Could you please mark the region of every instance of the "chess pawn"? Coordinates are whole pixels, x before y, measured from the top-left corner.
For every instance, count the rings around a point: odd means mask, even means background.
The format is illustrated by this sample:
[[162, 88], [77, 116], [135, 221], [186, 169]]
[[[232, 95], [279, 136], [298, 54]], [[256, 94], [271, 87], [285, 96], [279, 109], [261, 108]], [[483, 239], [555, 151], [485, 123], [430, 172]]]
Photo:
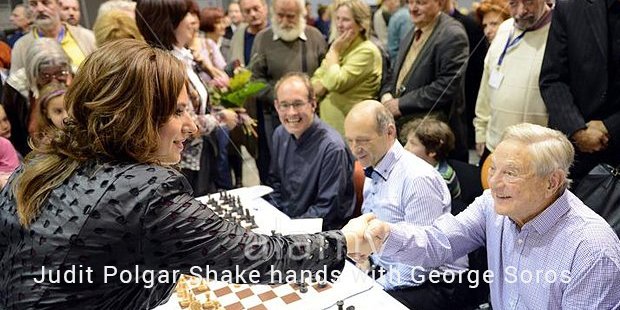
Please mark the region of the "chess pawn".
[[189, 309], [192, 310], [202, 310], [202, 306], [200, 302], [196, 301], [192, 301], [194, 302], [191, 302]]

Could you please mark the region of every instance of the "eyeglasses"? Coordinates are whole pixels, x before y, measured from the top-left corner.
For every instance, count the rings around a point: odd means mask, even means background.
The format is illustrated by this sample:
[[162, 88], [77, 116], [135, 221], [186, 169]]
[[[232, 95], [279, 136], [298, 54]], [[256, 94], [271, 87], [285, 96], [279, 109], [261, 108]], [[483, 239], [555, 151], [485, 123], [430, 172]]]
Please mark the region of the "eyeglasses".
[[68, 70], [63, 69], [63, 70], [58, 71], [54, 72], [42, 72], [39, 74], [39, 78], [42, 83], [42, 84], [46, 84], [50, 82], [54, 79], [58, 80], [59, 81], [66, 81], [70, 73]]
[[289, 108], [293, 108], [293, 110], [298, 110], [302, 107], [306, 105], [308, 102], [300, 100], [296, 100], [292, 102], [280, 101], [275, 105], [277, 106], [279, 110], [288, 110]]

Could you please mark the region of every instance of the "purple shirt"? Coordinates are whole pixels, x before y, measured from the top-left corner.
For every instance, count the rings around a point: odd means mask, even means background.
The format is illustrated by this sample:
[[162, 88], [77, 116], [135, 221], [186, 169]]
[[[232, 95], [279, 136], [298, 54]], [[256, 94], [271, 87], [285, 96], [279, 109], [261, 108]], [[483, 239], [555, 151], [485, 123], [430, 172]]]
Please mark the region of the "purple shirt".
[[381, 254], [410, 263], [426, 266], [436, 266], [474, 250], [486, 244], [489, 268], [487, 272], [494, 274], [490, 284], [492, 307], [498, 309], [618, 309], [620, 305], [620, 241], [609, 225], [568, 190], [544, 211], [519, 229], [512, 220], [495, 212], [491, 194], [488, 189], [465, 210], [456, 216], [447, 214], [439, 218], [432, 226], [420, 227], [403, 224], [391, 225], [392, 229]]

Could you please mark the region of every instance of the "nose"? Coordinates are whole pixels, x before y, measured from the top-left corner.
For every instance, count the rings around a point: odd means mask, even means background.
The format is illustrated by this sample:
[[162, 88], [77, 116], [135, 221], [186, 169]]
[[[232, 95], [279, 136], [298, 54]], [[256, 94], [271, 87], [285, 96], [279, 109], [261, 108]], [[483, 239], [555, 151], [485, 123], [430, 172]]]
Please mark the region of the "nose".
[[183, 120], [182, 131], [184, 134], [191, 135], [197, 132], [198, 128], [196, 124], [188, 112], [185, 112], [184, 115]]
[[516, 11], [517, 13], [516, 15], [520, 17], [524, 16], [529, 13], [528, 12], [527, 8], [522, 2], [518, 2], [517, 5]]

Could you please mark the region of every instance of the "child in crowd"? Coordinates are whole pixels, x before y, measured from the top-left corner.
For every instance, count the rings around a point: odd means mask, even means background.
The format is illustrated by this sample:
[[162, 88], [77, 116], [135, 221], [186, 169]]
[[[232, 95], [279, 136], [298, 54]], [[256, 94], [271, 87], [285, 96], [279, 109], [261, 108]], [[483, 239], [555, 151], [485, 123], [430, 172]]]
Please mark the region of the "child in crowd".
[[5, 137], [3, 138], [9, 139], [11, 136], [11, 125], [3, 106], [1, 104], [0, 107], [0, 137]]
[[51, 129], [60, 128], [64, 127], [63, 121], [67, 116], [67, 112], [64, 105], [64, 98], [67, 88], [65, 84], [57, 83], [52, 83], [43, 88], [39, 102], [39, 109], [38, 126], [39, 132], [45, 132]]
[[39, 99], [36, 119], [37, 125], [36, 134], [33, 138], [35, 143], [48, 143], [52, 136], [51, 132], [64, 127], [63, 121], [68, 115], [64, 103], [64, 99], [67, 88], [65, 84], [59, 83], [52, 83], [47, 85], [41, 90]]
[[405, 149], [426, 161], [437, 169], [446, 182], [450, 191], [452, 199], [458, 198], [461, 193], [460, 185], [456, 173], [446, 160], [447, 154], [455, 148], [455, 136], [447, 124], [435, 118], [428, 117], [413, 120], [404, 125], [401, 134], [401, 140], [406, 142]]
[[11, 133], [11, 125], [8, 119], [4, 109], [2, 105], [0, 105], [0, 189], [2, 188], [14, 170], [16, 169], [20, 162], [19, 156], [17, 152], [9, 140]]

